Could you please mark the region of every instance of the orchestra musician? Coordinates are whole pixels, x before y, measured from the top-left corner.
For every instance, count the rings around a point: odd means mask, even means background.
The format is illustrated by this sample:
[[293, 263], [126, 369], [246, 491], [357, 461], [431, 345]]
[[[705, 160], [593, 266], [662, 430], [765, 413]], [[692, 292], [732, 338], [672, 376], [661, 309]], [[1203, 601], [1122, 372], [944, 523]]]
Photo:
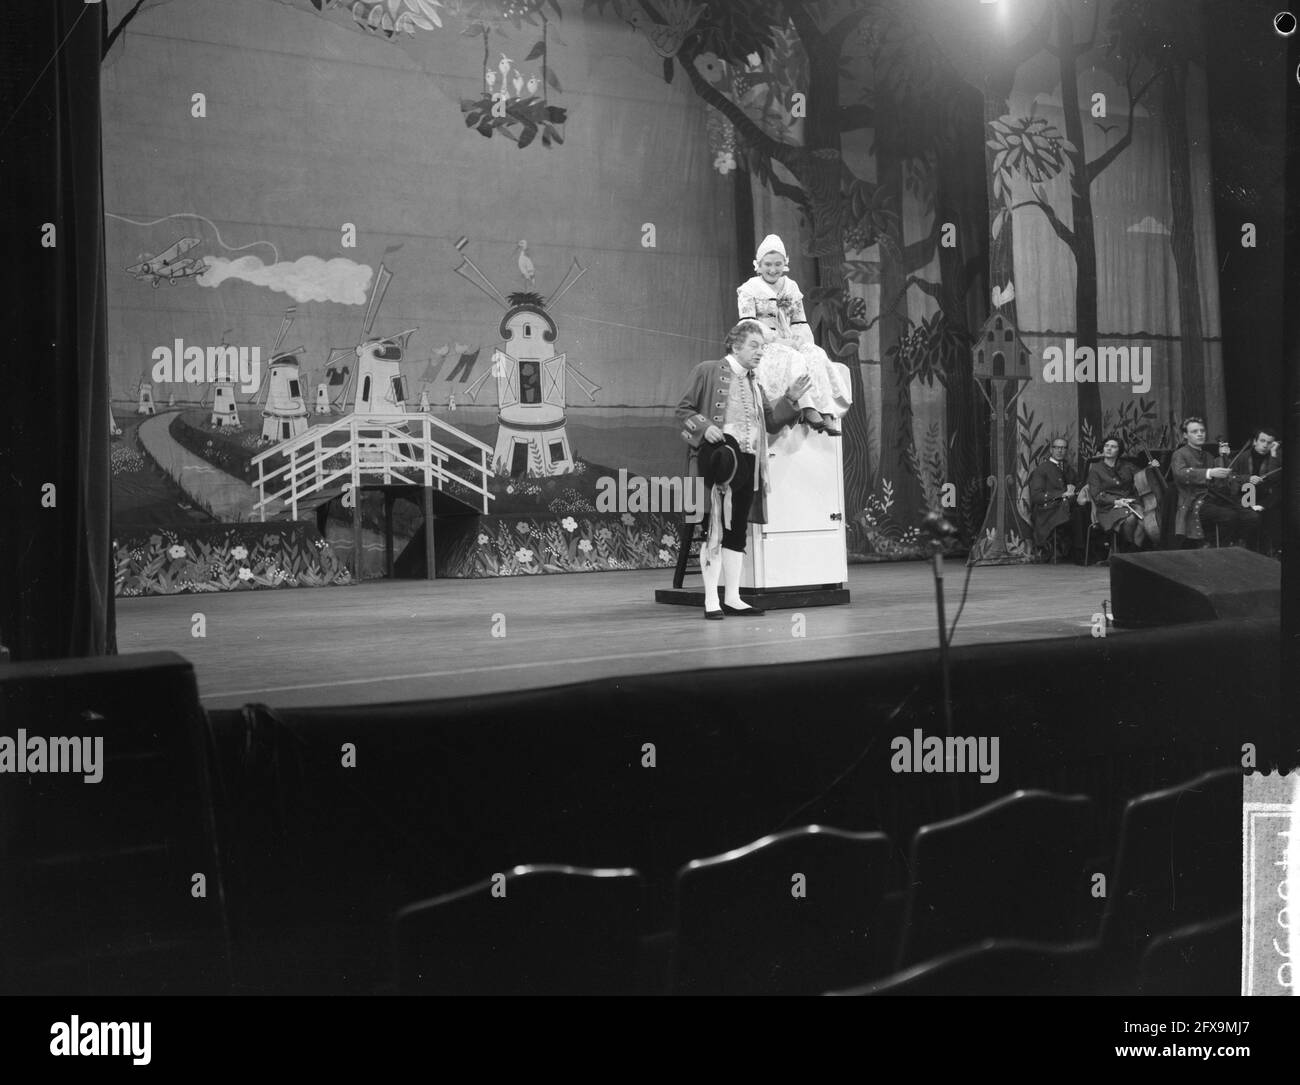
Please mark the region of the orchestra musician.
[[1256, 430], [1251, 442], [1236, 455], [1228, 465], [1233, 474], [1245, 477], [1238, 500], [1243, 507], [1252, 507], [1261, 514], [1260, 539], [1270, 552], [1276, 552], [1281, 546], [1281, 446], [1276, 427], [1263, 427]]
[[1207, 428], [1203, 419], [1193, 416], [1184, 420], [1181, 428], [1186, 442], [1173, 453], [1170, 470], [1178, 492], [1178, 500], [1174, 533], [1182, 539], [1183, 548], [1206, 546], [1217, 536], [1220, 545], [1241, 538], [1249, 543], [1258, 539], [1260, 517], [1256, 510], [1241, 506], [1242, 487], [1249, 482], [1249, 476], [1234, 472], [1226, 462], [1232, 451], [1226, 442], [1220, 442], [1217, 456], [1206, 447]]
[[[1134, 479], [1136, 470], [1133, 464], [1122, 459], [1126, 448], [1120, 437], [1112, 435], [1105, 440], [1102, 447], [1102, 456], [1090, 465], [1087, 478], [1088, 495], [1096, 507], [1098, 525], [1106, 532], [1113, 535], [1112, 547], [1119, 553], [1118, 541], [1122, 540], [1129, 551], [1140, 550], [1156, 544], [1157, 540], [1150, 538], [1144, 526], [1144, 513], [1140, 505]], [[1159, 462], [1153, 459], [1148, 466], [1158, 468]]]
[[1028, 483], [1034, 540], [1038, 546], [1045, 546], [1050, 542], [1064, 556], [1076, 554], [1076, 561], [1082, 562], [1084, 534], [1086, 530], [1085, 516], [1075, 499], [1078, 488], [1078, 476], [1073, 465], [1067, 462], [1068, 442], [1063, 438], [1056, 438], [1051, 441], [1049, 457], [1037, 465], [1029, 475]]

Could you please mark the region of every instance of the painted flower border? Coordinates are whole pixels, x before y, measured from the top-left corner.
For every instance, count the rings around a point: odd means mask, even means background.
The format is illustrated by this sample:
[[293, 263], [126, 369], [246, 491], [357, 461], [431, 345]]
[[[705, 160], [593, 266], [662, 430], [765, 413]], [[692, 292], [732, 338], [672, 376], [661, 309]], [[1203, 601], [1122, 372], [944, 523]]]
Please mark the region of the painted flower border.
[[516, 516], [492, 518], [480, 523], [477, 531], [457, 542], [439, 565], [439, 575], [451, 578], [474, 578], [620, 570], [670, 568], [676, 565], [679, 542], [679, 516], [660, 513], [570, 514], [559, 516]]
[[120, 597], [339, 585], [352, 583], [351, 573], [312, 525], [295, 523], [279, 525], [219, 525], [211, 527], [126, 531], [113, 541], [115, 594]]

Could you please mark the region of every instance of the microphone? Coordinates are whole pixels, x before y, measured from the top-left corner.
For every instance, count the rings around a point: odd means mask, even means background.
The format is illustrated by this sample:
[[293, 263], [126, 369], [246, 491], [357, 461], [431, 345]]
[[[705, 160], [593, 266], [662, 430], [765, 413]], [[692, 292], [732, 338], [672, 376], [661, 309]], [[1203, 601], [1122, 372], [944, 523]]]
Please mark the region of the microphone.
[[936, 510], [931, 510], [926, 513], [919, 526], [922, 530], [936, 540], [957, 536], [958, 532], [954, 525]]

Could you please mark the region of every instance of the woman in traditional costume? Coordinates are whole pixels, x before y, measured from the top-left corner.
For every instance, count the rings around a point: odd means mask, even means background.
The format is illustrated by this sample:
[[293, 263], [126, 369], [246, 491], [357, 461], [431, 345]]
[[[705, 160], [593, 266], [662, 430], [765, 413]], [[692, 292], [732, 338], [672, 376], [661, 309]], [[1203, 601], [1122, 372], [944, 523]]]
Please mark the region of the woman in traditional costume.
[[814, 341], [804, 310], [802, 294], [797, 284], [787, 276], [788, 260], [784, 245], [778, 235], [768, 235], [758, 247], [753, 265], [757, 274], [739, 287], [737, 293], [740, 318], [755, 318], [773, 333], [757, 371], [758, 380], [770, 398], [780, 396], [797, 377], [807, 373], [811, 382], [811, 389], [798, 401], [803, 422], [833, 437], [842, 435], [837, 420], [846, 413], [852, 402], [851, 387], [826, 354]]

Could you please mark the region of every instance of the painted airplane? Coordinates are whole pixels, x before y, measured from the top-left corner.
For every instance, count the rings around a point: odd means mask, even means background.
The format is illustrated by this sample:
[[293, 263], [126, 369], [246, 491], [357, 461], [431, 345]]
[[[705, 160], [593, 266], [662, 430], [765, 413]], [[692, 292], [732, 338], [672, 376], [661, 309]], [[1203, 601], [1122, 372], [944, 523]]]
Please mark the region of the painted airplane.
[[199, 238], [185, 237], [154, 257], [146, 257], [139, 263], [125, 269], [138, 280], [149, 282], [156, 289], [163, 278], [173, 285], [177, 280], [201, 274], [208, 269], [203, 257], [195, 259], [183, 258], [184, 254], [201, 242]]

